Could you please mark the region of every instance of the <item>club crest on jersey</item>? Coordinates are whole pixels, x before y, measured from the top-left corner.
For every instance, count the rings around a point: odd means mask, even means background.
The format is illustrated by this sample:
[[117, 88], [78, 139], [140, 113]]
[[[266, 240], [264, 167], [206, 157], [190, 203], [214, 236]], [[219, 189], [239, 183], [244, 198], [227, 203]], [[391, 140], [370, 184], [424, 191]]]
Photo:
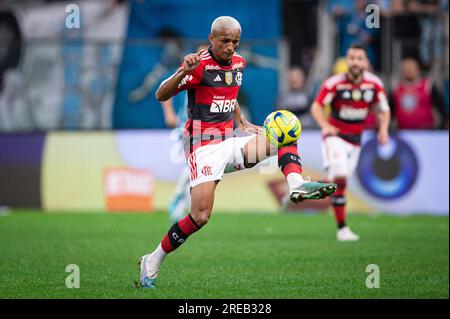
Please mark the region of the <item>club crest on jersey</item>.
[[354, 101], [357, 101], [361, 100], [362, 95], [360, 90], [356, 90], [358, 89], [352, 91], [352, 97]]
[[225, 75], [225, 82], [229, 85], [231, 85], [232, 81], [232, 72], [226, 72]]
[[365, 92], [364, 90], [363, 97], [364, 101], [368, 103], [372, 102], [372, 101], [374, 97], [374, 92], [371, 90], [366, 90]]
[[343, 98], [346, 99], [350, 99], [351, 97], [351, 93], [348, 91], [344, 91], [342, 95]]
[[237, 72], [235, 79], [237, 84], [240, 86], [241, 86], [242, 80], [242, 74], [241, 72]]
[[401, 104], [400, 104], [402, 109], [407, 112], [410, 112], [417, 108], [418, 104], [418, 101], [416, 96], [411, 94], [406, 94], [401, 97]]

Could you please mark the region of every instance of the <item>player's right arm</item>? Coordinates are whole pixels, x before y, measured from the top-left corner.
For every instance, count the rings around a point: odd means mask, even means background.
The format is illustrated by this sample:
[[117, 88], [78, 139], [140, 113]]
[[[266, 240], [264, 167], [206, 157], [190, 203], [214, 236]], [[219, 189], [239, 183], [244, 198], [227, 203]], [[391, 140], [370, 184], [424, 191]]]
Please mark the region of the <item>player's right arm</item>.
[[185, 56], [182, 66], [169, 78], [162, 82], [155, 94], [157, 100], [163, 102], [161, 101], [166, 101], [178, 93], [179, 86], [182, 81], [192, 72], [199, 66], [201, 58], [200, 56], [202, 51]]
[[334, 87], [330, 87], [326, 80], [320, 90], [315, 100], [312, 105], [311, 109], [311, 113], [313, 117], [320, 127], [321, 127], [323, 136], [333, 135], [337, 135], [339, 131], [338, 128], [330, 124], [325, 116], [324, 111], [324, 106], [327, 104], [331, 104], [335, 96]]
[[339, 131], [340, 130], [336, 127], [330, 124], [325, 116], [324, 112], [324, 108], [318, 102], [314, 102], [311, 108], [311, 112], [313, 117], [318, 124], [322, 130], [322, 134], [325, 136], [333, 135], [337, 135]]

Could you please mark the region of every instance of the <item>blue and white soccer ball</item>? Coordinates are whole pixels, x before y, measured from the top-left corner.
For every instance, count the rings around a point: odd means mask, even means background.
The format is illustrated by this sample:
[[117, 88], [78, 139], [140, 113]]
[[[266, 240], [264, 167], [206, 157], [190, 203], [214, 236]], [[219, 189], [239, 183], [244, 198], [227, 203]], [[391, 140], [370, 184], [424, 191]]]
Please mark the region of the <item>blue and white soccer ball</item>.
[[297, 141], [300, 136], [302, 130], [302, 126], [300, 120], [292, 113], [286, 110], [279, 110], [269, 114], [266, 118], [263, 125], [266, 138], [270, 143], [279, 147], [291, 144]]

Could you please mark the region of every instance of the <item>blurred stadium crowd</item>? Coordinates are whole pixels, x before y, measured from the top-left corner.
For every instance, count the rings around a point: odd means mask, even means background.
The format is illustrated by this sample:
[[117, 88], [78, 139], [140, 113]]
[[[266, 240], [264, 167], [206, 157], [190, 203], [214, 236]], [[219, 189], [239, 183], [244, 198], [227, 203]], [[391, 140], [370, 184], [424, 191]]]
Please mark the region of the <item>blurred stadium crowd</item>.
[[[449, 64], [448, 23], [448, 0], [317, 0], [230, 1], [226, 5], [214, 0], [203, 6], [200, 1], [153, 0], [119, 1], [16, 1], [0, 0], [0, 132], [26, 132], [30, 131], [165, 128], [164, 114], [153, 93], [161, 81], [174, 71], [183, 56], [207, 40], [207, 31], [214, 16], [232, 14], [242, 23], [243, 31], [240, 53], [247, 58], [249, 66], [244, 79], [239, 101], [248, 117], [257, 124], [261, 124], [265, 116], [276, 108], [289, 109], [299, 116], [305, 128], [318, 128], [308, 113], [311, 103], [323, 80], [331, 74], [346, 71], [343, 56], [349, 46], [355, 43], [366, 45], [370, 62], [368, 68], [382, 78], [390, 95], [390, 103], [393, 114], [393, 129], [448, 129], [449, 98], [448, 77]], [[81, 6], [81, 29], [68, 29], [65, 25], [67, 14], [65, 8], [70, 2]], [[375, 4], [380, 10], [380, 28], [369, 28], [366, 18], [373, 13], [367, 10], [368, 4]], [[368, 128], [376, 126], [376, 118], [372, 115], [367, 122]], [[177, 110], [184, 107], [183, 101], [173, 101]], [[204, 14], [198, 15], [200, 6]]]

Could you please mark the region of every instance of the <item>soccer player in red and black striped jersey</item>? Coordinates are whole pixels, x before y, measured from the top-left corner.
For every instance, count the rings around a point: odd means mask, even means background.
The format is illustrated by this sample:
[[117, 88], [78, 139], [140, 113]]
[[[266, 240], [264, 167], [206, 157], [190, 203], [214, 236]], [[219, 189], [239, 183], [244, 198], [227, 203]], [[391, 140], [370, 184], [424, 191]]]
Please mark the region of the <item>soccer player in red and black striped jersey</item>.
[[[231, 17], [222, 16], [213, 21], [209, 38], [210, 46], [208, 50], [187, 55], [176, 73], [163, 82], [155, 93], [158, 101], [165, 101], [184, 89], [188, 92], [188, 120], [185, 126], [184, 141], [185, 154], [190, 166], [191, 208], [190, 214], [174, 223], [153, 253], [141, 257], [140, 262], [141, 273], [140, 282], [141, 287], [153, 287], [162, 261], [166, 255], [177, 248], [192, 234], [197, 231], [208, 222], [213, 206], [215, 189], [223, 174], [252, 167], [270, 156], [277, 154], [279, 167], [286, 177], [290, 190], [290, 196], [293, 201], [301, 201], [307, 199], [318, 199], [331, 195], [336, 189], [336, 185], [331, 183], [321, 183], [306, 181], [301, 177], [302, 167], [296, 143], [278, 149], [270, 144], [262, 133], [262, 128], [249, 123], [241, 113], [237, 99], [239, 89], [242, 83], [246, 60], [235, 52], [240, 42], [241, 30], [239, 22]], [[238, 123], [239, 127], [247, 135], [237, 137], [233, 136], [234, 119]]]
[[[364, 129], [364, 122], [372, 107], [376, 107], [379, 115], [378, 143], [385, 144], [389, 141], [388, 131], [390, 120], [390, 110], [382, 82], [377, 76], [365, 70], [368, 64], [368, 60], [365, 48], [356, 44], [347, 50], [346, 61], [348, 68], [348, 72], [335, 75], [325, 80], [320, 91], [317, 96], [311, 110], [312, 114], [322, 129], [323, 141], [322, 146], [325, 170], [327, 171], [327, 178], [337, 184], [337, 191], [331, 196], [336, 222], [338, 226], [337, 237], [338, 241], [355, 241], [359, 239], [358, 235], [354, 234], [346, 224], [346, 212], [345, 208], [346, 202], [345, 193], [347, 181], [356, 168], [360, 152], [361, 135]], [[331, 115], [327, 120], [322, 109], [327, 105], [331, 105]]]

